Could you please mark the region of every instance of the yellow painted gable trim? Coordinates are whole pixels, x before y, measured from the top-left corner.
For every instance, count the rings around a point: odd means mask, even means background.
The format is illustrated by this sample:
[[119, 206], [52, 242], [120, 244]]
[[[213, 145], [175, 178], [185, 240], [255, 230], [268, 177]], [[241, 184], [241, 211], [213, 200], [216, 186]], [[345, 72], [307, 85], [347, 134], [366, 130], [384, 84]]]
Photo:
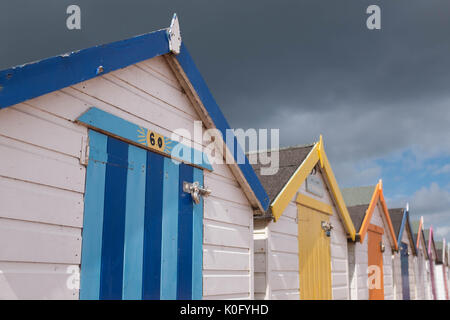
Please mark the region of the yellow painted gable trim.
[[292, 199], [295, 195], [302, 184], [311, 172], [314, 167], [319, 160], [318, 149], [318, 144], [315, 144], [311, 151], [303, 162], [297, 169], [283, 188], [271, 204], [270, 207], [275, 221], [277, 221], [284, 211]]
[[356, 231], [348, 211], [336, 180], [323, 147], [323, 141], [321, 137], [319, 142], [315, 144], [311, 151], [303, 162], [298, 168], [278, 195], [271, 204], [270, 207], [275, 221], [277, 221], [284, 211], [303, 183], [311, 172], [315, 165], [319, 162], [324, 172], [333, 196], [335, 200], [337, 208], [341, 217], [349, 237], [354, 241], [356, 235]]
[[306, 195], [299, 193], [296, 199], [297, 203], [302, 205], [329, 215], [333, 215], [333, 211], [332, 206], [331, 206], [326, 203], [320, 201]]
[[347, 210], [347, 206], [344, 201], [344, 197], [343, 197], [340, 189], [335, 177], [326, 153], [324, 149], [321, 147], [323, 163], [323, 168], [325, 172], [325, 175], [330, 185], [330, 188], [336, 203], [337, 208], [340, 213], [343, 222], [349, 236], [353, 240], [355, 240], [356, 234], [356, 230], [351, 217]]

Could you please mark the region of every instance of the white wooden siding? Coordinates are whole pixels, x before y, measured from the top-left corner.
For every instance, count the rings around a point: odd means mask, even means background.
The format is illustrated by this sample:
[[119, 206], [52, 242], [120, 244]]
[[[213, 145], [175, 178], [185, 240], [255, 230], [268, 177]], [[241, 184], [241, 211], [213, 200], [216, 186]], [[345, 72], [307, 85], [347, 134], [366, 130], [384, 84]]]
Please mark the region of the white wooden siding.
[[267, 249], [268, 251], [267, 242], [267, 229], [264, 221], [255, 221], [254, 226], [254, 292], [254, 299], [259, 300], [267, 299], [269, 297], [270, 293], [266, 277], [268, 267], [267, 266]]
[[426, 268], [426, 272], [425, 291], [426, 300], [431, 300], [433, 299], [432, 294], [431, 278], [430, 269], [430, 261], [431, 260], [427, 259], [425, 264]]
[[0, 299], [78, 299], [78, 271], [81, 253], [81, 229], [83, 221], [83, 201], [85, 169], [79, 162], [83, 138], [87, 138], [87, 130], [68, 121], [23, 103], [0, 111], [0, 189], [0, 240], [3, 244], [0, 248]]
[[[157, 57], [117, 71], [59, 90], [0, 111], [0, 233], [3, 241], [9, 241], [9, 246], [0, 246], [0, 297], [78, 299], [78, 289], [68, 289], [66, 282], [72, 275], [65, 273], [66, 269], [80, 264], [81, 233], [83, 218], [83, 202], [86, 168], [80, 164], [82, 141], [87, 138], [87, 128], [73, 123], [76, 118], [93, 106], [169, 137], [177, 128], [187, 129], [191, 144], [196, 148], [201, 147], [193, 139], [194, 122], [200, 119], [163, 56]], [[253, 210], [227, 165], [214, 165], [214, 172], [205, 172], [205, 184], [212, 189], [212, 194], [204, 203], [204, 225], [203, 294], [205, 299], [253, 299]]]
[[426, 300], [427, 298], [427, 271], [426, 262], [427, 264], [426, 255], [426, 251], [425, 246], [422, 237], [419, 243], [419, 247], [417, 251], [417, 267], [418, 271], [417, 275], [418, 279], [417, 284], [417, 299], [420, 300]]
[[368, 276], [367, 272], [368, 268], [368, 242], [366, 236], [363, 243], [357, 242], [348, 244], [349, 250], [349, 255], [352, 255], [349, 259], [350, 279], [350, 284], [351, 300], [368, 300], [369, 296], [368, 287]]
[[78, 266], [69, 266], [62, 264], [19, 262], [0, 262], [0, 299], [9, 299], [7, 300], [17, 299], [78, 299], [78, 291], [74, 285], [77, 283], [78, 275], [73, 276], [72, 272], [77, 270]]
[[392, 257], [393, 263], [393, 284], [394, 300], [402, 300], [403, 298], [402, 281], [401, 260], [401, 253], [399, 252], [395, 252]]
[[298, 240], [298, 226], [296, 222], [297, 212], [297, 207], [294, 201], [291, 201], [283, 214], [276, 223], [270, 222], [268, 226], [268, 250], [267, 263], [268, 271], [266, 276], [268, 284], [270, 288], [270, 296], [266, 299], [281, 299], [286, 300], [290, 299], [299, 300], [299, 273]]
[[407, 244], [408, 246], [408, 272], [409, 280], [410, 296], [410, 300], [417, 300], [416, 298], [417, 294], [416, 283], [416, 274], [417, 270], [416, 261], [416, 257], [413, 253], [409, 236], [406, 227], [405, 228], [403, 232], [401, 241]]
[[446, 299], [445, 292], [444, 275], [443, 272], [443, 265], [441, 264], [435, 266], [435, 276], [436, 286], [437, 300], [444, 300]]

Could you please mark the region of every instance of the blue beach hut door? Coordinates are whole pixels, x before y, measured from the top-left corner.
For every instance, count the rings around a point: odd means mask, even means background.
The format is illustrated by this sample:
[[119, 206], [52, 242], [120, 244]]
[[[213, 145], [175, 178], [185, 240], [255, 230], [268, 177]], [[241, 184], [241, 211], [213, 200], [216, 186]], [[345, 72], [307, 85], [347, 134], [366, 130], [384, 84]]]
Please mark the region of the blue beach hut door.
[[202, 262], [203, 200], [195, 204], [190, 193], [183, 192], [183, 182], [198, 182], [203, 186], [203, 170], [174, 160], [169, 157], [133, 145], [93, 130], [89, 130], [90, 147], [86, 181], [84, 223], [83, 231], [80, 294], [80, 299], [202, 299]]
[[407, 244], [402, 242], [400, 247], [401, 259], [401, 263], [402, 285], [402, 290], [403, 300], [410, 300], [410, 296], [409, 275], [409, 271], [408, 250], [408, 246]]

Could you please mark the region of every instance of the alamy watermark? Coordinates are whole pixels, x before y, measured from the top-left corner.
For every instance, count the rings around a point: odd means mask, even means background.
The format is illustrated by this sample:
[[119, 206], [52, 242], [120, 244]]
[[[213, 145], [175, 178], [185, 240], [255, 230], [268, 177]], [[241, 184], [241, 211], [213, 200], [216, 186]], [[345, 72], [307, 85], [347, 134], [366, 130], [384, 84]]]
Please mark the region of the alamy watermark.
[[[66, 25], [67, 29], [72, 30], [81, 30], [81, 10], [80, 6], [74, 4], [70, 4], [66, 9], [66, 14], [70, 15], [66, 18]], [[366, 25], [369, 30], [381, 30], [381, 8], [377, 5], [369, 5], [366, 10], [366, 14], [370, 14], [369, 15], [366, 20]]]
[[371, 289], [381, 289], [381, 280], [382, 275], [381, 268], [377, 265], [371, 265], [369, 266], [368, 267], [368, 288]]
[[[242, 129], [225, 129], [225, 138], [221, 131], [214, 128], [204, 130], [202, 121], [194, 121], [193, 137], [188, 129], [183, 128], [175, 129], [171, 136], [171, 140], [180, 142], [171, 149], [171, 154], [174, 159], [193, 159], [194, 164], [198, 164], [208, 162], [211, 164], [231, 164], [235, 163], [240, 164], [248, 163], [261, 165], [260, 175], [273, 175], [277, 173], [279, 168], [279, 129], [257, 129], [251, 128], [246, 130]], [[201, 153], [190, 154], [195, 149], [201, 149]], [[247, 159], [245, 150], [247, 150]]]
[[380, 30], [381, 28], [381, 10], [379, 6], [377, 5], [371, 5], [366, 9], [366, 13], [370, 15], [369, 16], [366, 21], [366, 25], [369, 30]]
[[81, 28], [81, 8], [77, 5], [72, 4], [67, 7], [66, 12], [69, 15], [66, 20], [66, 27], [70, 30], [80, 30]]

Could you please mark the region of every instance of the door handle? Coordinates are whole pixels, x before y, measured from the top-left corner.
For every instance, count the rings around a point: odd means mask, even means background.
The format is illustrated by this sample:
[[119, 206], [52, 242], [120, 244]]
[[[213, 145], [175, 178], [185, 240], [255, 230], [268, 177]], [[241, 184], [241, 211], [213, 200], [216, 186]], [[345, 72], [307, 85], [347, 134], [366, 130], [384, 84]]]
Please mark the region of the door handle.
[[205, 187], [201, 187], [198, 181], [191, 183], [184, 181], [183, 184], [183, 191], [187, 193], [190, 193], [193, 200], [195, 204], [199, 204], [202, 196], [205, 197], [209, 196], [211, 194], [211, 190]]
[[325, 231], [327, 237], [330, 237], [331, 233], [331, 231], [333, 228], [333, 227], [330, 222], [324, 221], [322, 221], [321, 224], [322, 229]]

